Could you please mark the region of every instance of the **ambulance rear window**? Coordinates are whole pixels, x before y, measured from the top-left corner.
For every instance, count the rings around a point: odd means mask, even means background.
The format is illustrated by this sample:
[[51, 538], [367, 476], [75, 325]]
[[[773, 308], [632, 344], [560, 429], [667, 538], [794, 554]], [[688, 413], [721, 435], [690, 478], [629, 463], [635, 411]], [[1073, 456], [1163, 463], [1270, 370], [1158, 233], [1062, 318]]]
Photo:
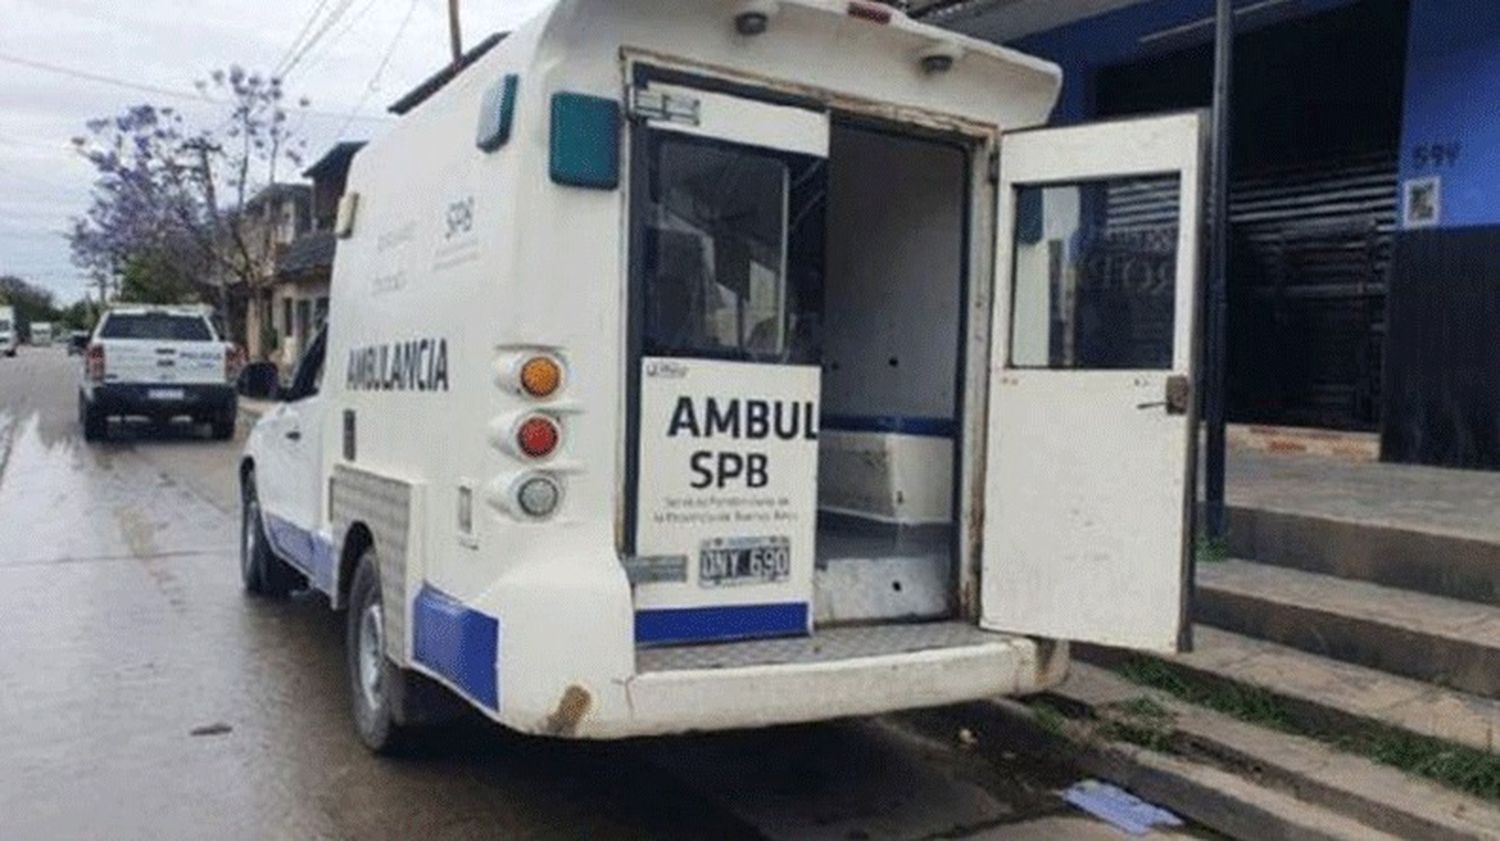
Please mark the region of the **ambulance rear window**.
[[816, 357], [822, 295], [823, 231], [826, 167], [821, 160], [697, 138], [665, 136], [654, 138], [650, 152], [650, 200], [636, 224], [645, 224], [643, 271], [645, 306], [644, 341], [646, 353], [657, 355], [800, 363]]
[[118, 313], [109, 315], [100, 332], [100, 339], [124, 339], [182, 341], [214, 341], [213, 334], [205, 319], [198, 316], [180, 315], [165, 313]]

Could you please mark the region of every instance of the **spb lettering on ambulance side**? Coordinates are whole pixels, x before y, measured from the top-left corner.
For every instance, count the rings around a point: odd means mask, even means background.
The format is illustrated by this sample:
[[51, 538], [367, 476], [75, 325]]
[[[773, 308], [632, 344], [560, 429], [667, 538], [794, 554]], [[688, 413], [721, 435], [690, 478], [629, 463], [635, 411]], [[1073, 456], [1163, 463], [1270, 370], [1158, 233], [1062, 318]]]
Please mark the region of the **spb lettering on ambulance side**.
[[[689, 396], [679, 398], [670, 421], [666, 437], [675, 438], [685, 436], [701, 440], [764, 441], [774, 439], [785, 441], [817, 440], [816, 405], [812, 402], [801, 402], [705, 398], [700, 409]], [[769, 456], [765, 452], [703, 449], [695, 451], [690, 458], [690, 467], [694, 476], [691, 486], [695, 489], [742, 487], [750, 489], [764, 488], [770, 484]]]

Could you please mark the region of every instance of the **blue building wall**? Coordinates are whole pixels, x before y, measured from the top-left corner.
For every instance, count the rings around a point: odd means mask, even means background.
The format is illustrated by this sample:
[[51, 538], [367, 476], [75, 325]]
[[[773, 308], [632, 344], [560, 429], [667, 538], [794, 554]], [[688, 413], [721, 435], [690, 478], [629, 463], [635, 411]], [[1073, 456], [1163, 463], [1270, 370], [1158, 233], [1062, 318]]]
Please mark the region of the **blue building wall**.
[[1440, 176], [1442, 212], [1437, 227], [1456, 228], [1500, 223], [1500, 3], [1495, 0], [1412, 0], [1400, 170], [1402, 180]]
[[[1183, 49], [1212, 40], [1213, 26], [1205, 25], [1173, 35], [1167, 31], [1206, 20], [1214, 14], [1211, 0], [1156, 0], [1144, 4], [1130, 6], [1019, 40], [1011, 46], [1058, 63], [1064, 71], [1064, 85], [1060, 101], [1052, 119], [1055, 124], [1084, 121], [1094, 114], [1093, 78], [1098, 69]], [[1356, 0], [1297, 0], [1241, 15], [1242, 31], [1249, 31], [1348, 4]], [[1237, 8], [1260, 6], [1263, 0], [1234, 0]]]

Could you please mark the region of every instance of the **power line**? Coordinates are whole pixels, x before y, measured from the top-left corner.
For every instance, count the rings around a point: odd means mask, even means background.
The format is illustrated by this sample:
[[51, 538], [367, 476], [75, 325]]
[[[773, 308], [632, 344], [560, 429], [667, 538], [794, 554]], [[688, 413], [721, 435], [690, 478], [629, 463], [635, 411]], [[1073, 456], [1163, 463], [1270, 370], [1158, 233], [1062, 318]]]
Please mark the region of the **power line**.
[[348, 11], [356, 0], [338, 0], [338, 4], [331, 10], [323, 23], [307, 41], [300, 50], [281, 71], [279, 75], [284, 80], [289, 77], [298, 65], [329, 31]]
[[396, 49], [409, 26], [420, 0], [411, 0], [406, 13], [390, 43], [389, 43], [381, 60], [366, 86], [357, 104], [347, 117], [338, 133], [336, 142], [342, 140], [351, 123], [358, 117], [358, 113], [365, 105], [370, 97], [378, 88], [379, 81], [394, 55]]
[[371, 9], [380, 0], [367, 0], [331, 38], [327, 40], [313, 53], [309, 55], [306, 61], [302, 66], [303, 70], [310, 72], [324, 63], [333, 52], [333, 47], [339, 43], [364, 19]]
[[[0, 62], [26, 67], [35, 70], [103, 85], [203, 104], [224, 106], [230, 103], [196, 92], [191, 92], [84, 71], [0, 52]], [[345, 119], [348, 115], [344, 113], [305, 108], [300, 110], [307, 114], [324, 118]], [[354, 119], [382, 122], [390, 122], [389, 118], [373, 116], [358, 116]]]
[[286, 50], [274, 65], [273, 75], [280, 76], [280, 69], [285, 66], [309, 32], [322, 11], [330, 0], [320, 0], [304, 22], [300, 30]]

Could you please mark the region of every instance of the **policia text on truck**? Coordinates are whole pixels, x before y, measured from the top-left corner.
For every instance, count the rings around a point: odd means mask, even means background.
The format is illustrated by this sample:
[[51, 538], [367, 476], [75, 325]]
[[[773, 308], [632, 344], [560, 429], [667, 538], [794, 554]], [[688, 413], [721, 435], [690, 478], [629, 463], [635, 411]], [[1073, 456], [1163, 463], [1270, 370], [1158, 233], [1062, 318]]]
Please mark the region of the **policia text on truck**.
[[[339, 220], [330, 322], [284, 388], [263, 368], [246, 372], [249, 391], [280, 401], [256, 426], [242, 460], [244, 585], [269, 596], [310, 584], [348, 612], [348, 672], [358, 733], [376, 750], [390, 749], [450, 694], [520, 732], [600, 739], [807, 721], [1036, 691], [1064, 676], [1069, 639], [1173, 651], [1182, 637], [1193, 401], [1162, 401], [1193, 379], [1201, 126], [1196, 114], [1041, 130], [1059, 93], [1058, 68], [1015, 52], [916, 23], [889, 7], [845, 0], [558, 0], [357, 155]], [[1114, 267], [1151, 265], [1158, 283], [1128, 283]]]

